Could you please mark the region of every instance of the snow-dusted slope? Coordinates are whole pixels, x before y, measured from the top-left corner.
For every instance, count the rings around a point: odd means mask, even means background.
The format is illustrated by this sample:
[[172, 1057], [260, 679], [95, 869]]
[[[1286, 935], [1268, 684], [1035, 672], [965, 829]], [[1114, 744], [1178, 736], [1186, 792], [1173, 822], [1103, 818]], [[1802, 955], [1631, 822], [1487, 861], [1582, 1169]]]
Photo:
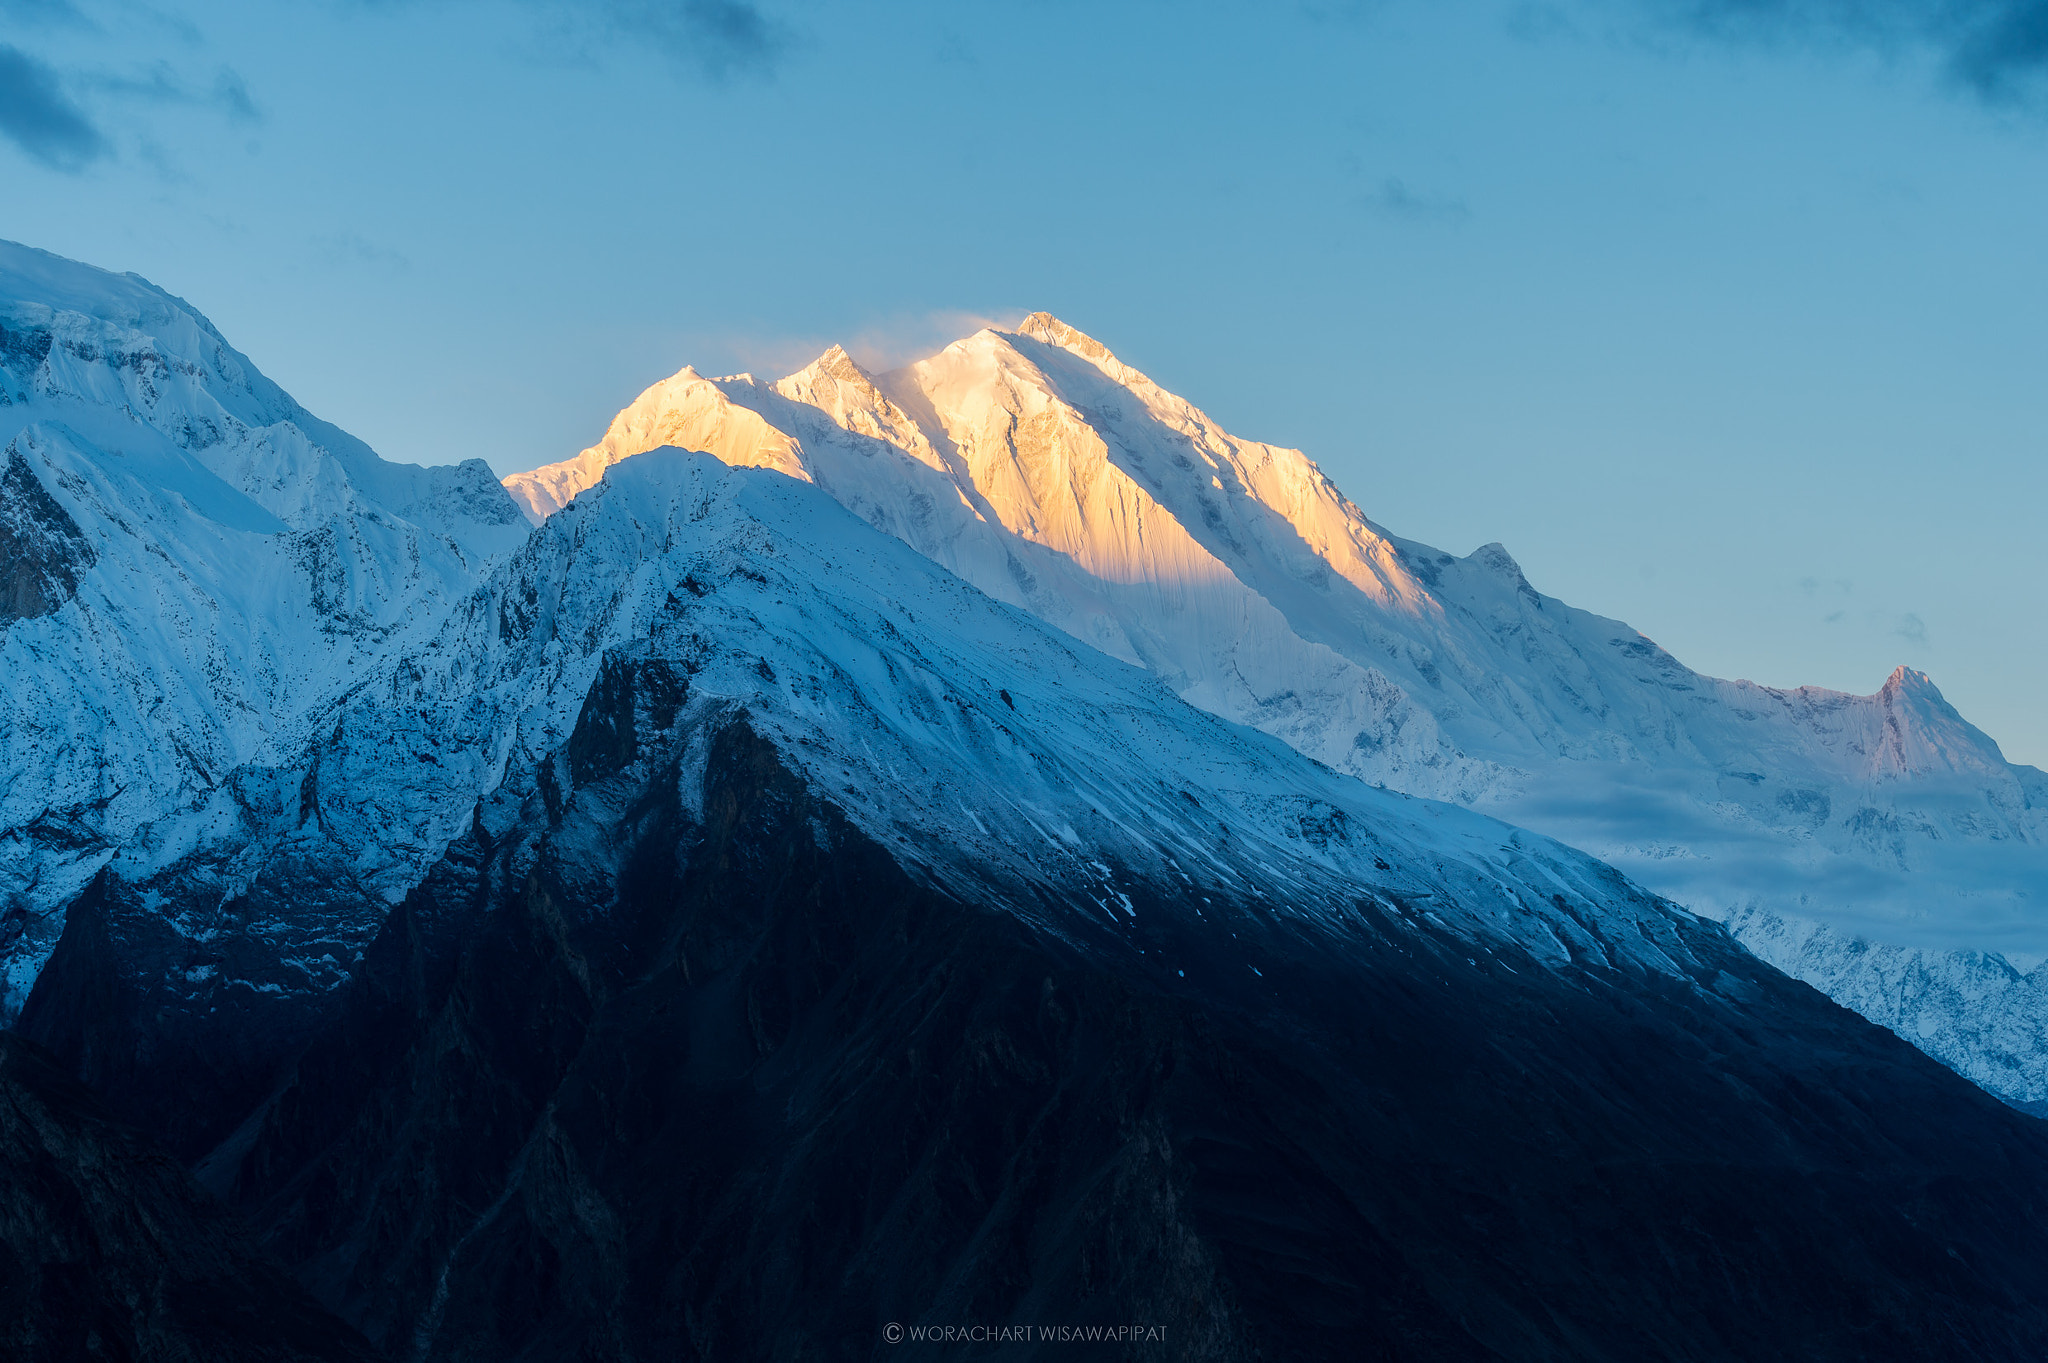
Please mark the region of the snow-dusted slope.
[[0, 1019], [11, 1015], [62, 925], [61, 911], [109, 854], [149, 820], [204, 801], [238, 767], [293, 730], [293, 716], [348, 685], [387, 652], [433, 626], [527, 530], [481, 460], [439, 469], [389, 464], [348, 435], [311, 416], [262, 375], [189, 306], [135, 276], [114, 275], [10, 243], [0, 243], [0, 672]]
[[[1267, 731], [1338, 769], [1393, 788], [1464, 802], [1575, 843], [1704, 914], [1761, 913], [1830, 922], [1836, 934], [1927, 950], [2048, 951], [2048, 804], [2040, 773], [2006, 764], [1995, 743], [1961, 718], [1925, 676], [1902, 669], [1872, 696], [1773, 688], [1697, 675], [1632, 629], [1539, 594], [1498, 544], [1461, 558], [1390, 535], [1372, 523], [1302, 453], [1238, 439], [1071, 327], [1038, 313], [1010, 333], [986, 329], [905, 370], [870, 376], [836, 348], [783, 381], [703, 377], [688, 369], [647, 391], [577, 459], [505, 480], [532, 518], [544, 518], [636, 451], [671, 443], [803, 478], [964, 578], [1113, 655], [1144, 665], [1194, 704]], [[1984, 1029], [1961, 1025], [1912, 1039], [2009, 1098], [2048, 1099], [1967, 1040]], [[1846, 1002], [1885, 986], [1834, 984]]]
[[[1357, 897], [1561, 964], [1588, 957], [1666, 971], [1689, 952], [1676, 929], [1691, 920], [1583, 854], [1460, 808], [1369, 787], [1306, 759], [1280, 742], [1184, 705], [1147, 673], [1083, 646], [989, 597], [842, 510], [815, 487], [667, 449], [618, 468], [530, 539], [437, 633], [326, 710], [302, 759], [241, 774], [248, 795], [162, 822], [112, 863], [123, 881], [171, 895], [207, 876], [233, 896], [282, 867], [326, 863], [394, 900], [480, 815], [495, 838], [534, 800], [558, 809], [566, 791], [595, 784], [609, 748], [645, 749], [650, 736], [582, 734], [620, 686], [641, 693], [635, 725], [710, 736], [738, 716], [907, 868], [972, 903], [1001, 906], [1037, 922], [1039, 904], [1086, 899], [1111, 927], [1188, 888], [1291, 913], [1353, 914]], [[632, 810], [579, 808], [594, 858], [631, 832]]]
[[1988, 1089], [2041, 1116], [2048, 1116], [2048, 969], [2039, 958], [1967, 950], [1947, 951], [1872, 942], [1812, 920], [1787, 919], [1756, 910], [1737, 910], [1727, 924], [1753, 953], [1952, 1065]]

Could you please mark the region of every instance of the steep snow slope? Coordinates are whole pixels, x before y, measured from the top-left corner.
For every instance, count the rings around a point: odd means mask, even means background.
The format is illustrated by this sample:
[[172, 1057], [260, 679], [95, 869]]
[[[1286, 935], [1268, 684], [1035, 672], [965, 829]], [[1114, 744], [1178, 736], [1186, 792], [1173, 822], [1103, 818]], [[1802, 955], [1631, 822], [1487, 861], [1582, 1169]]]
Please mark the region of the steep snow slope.
[[[1871, 697], [1716, 680], [1694, 673], [1634, 630], [1539, 594], [1498, 544], [1460, 558], [1388, 534], [1367, 520], [1302, 453], [1238, 439], [1074, 329], [1039, 313], [1010, 334], [986, 329], [903, 371], [869, 376], [838, 349], [776, 384], [684, 372], [650, 389], [577, 459], [505, 480], [531, 518], [545, 517], [635, 451], [670, 442], [805, 479], [971, 582], [1114, 655], [1146, 666], [1192, 703], [1272, 733], [1334, 767], [1380, 784], [1476, 806], [1575, 843], [1705, 914], [1750, 910], [1830, 922], [1849, 939], [1864, 935], [1924, 950], [2048, 951], [2048, 808], [2039, 773], [2006, 764], [1995, 743], [1956, 714], [1925, 676], [1902, 669]], [[1927, 1033], [1928, 1049], [2011, 1098], [2048, 1099], [2048, 1089], [2012, 1088], [2010, 1067]]]
[[[1872, 942], [1810, 920], [1786, 919], [1750, 908], [1732, 913], [1727, 925], [1753, 953], [1961, 1070], [1988, 1089], [2036, 1115], [2048, 1117], [2048, 1001], [2048, 970], [2038, 958], [1972, 951], [1945, 951]], [[1950, 1057], [1968, 1059], [1967, 1069]]]
[[62, 926], [61, 910], [112, 851], [152, 818], [202, 801], [237, 767], [290, 729], [292, 716], [349, 684], [374, 660], [439, 619], [527, 530], [482, 461], [435, 469], [387, 464], [359, 442], [303, 411], [186, 304], [134, 276], [117, 276], [11, 243], [0, 243], [0, 670], [0, 1019], [11, 1017]]
[[1679, 913], [1583, 855], [1472, 812], [1359, 784], [1265, 736], [1182, 705], [1154, 679], [994, 601], [801, 485], [672, 449], [619, 468], [531, 539], [439, 629], [320, 714], [303, 760], [245, 773], [241, 788], [291, 793], [286, 801], [223, 792], [206, 810], [167, 819], [114, 858], [112, 870], [138, 887], [210, 866], [221, 884], [254, 884], [277, 862], [341, 857], [354, 878], [395, 900], [480, 815], [488, 828], [546, 789], [605, 670], [655, 666], [673, 673], [669, 714], [738, 713], [820, 789], [845, 798], [849, 818], [915, 872], [974, 901], [1006, 903], [1028, 918], [1034, 895], [1086, 888], [1107, 924], [1128, 920], [1133, 886], [1207, 884], [1241, 896], [1341, 914], [1359, 893], [1441, 903], [1433, 913], [1477, 941], [1493, 937], [1562, 963], [1580, 949], [1665, 969]]

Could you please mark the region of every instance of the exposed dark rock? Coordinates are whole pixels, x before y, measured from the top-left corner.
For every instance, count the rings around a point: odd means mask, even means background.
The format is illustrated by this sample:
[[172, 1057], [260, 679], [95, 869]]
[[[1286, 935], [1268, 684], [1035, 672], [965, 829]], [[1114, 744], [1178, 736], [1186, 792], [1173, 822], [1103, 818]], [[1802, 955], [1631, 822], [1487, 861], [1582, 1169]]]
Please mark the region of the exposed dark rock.
[[571, 776], [579, 786], [618, 773], [639, 755], [642, 743], [672, 725], [688, 693], [687, 678], [665, 659], [632, 660], [614, 653], [605, 658], [567, 745]]
[[348, 947], [330, 938], [322, 925], [363, 912], [364, 895], [329, 867], [279, 859], [247, 893], [219, 904], [202, 883], [189, 903], [169, 902], [102, 872], [67, 910], [61, 936], [14, 1026], [57, 1055], [68, 1070], [102, 1094], [117, 1116], [146, 1127], [181, 1160], [193, 1161], [225, 1139], [274, 1085], [280, 1071], [311, 1037], [347, 967]]
[[97, 553], [65, 509], [48, 493], [20, 451], [8, 449], [0, 476], [0, 629], [18, 619], [39, 617], [55, 610], [75, 595], [80, 575], [96, 561]]
[[20, 377], [31, 375], [44, 364], [52, 347], [52, 336], [46, 328], [11, 329], [0, 324], [0, 369], [8, 370]]
[[21, 1037], [0, 1031], [0, 1355], [15, 1363], [312, 1363], [316, 1360], [370, 1360], [372, 1353], [357, 1334], [320, 1308], [250, 1241], [240, 1220], [197, 1186], [175, 1160], [141, 1134], [113, 1120], [89, 1092], [61, 1072], [51, 1057]]

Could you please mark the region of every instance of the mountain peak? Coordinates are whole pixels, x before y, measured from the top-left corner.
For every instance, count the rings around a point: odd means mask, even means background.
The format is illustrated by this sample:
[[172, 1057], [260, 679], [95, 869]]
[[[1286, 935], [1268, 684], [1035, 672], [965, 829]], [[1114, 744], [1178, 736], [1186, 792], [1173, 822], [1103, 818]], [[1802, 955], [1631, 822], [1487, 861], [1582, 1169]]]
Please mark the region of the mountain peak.
[[1890, 675], [1881, 689], [1882, 693], [1921, 695], [1940, 699], [1942, 694], [1926, 673], [1900, 664]]
[[789, 381], [796, 381], [809, 376], [828, 376], [844, 382], [854, 382], [873, 389], [873, 378], [841, 345], [834, 343], [806, 366], [787, 377]]
[[1526, 580], [1518, 563], [1500, 541], [1495, 541], [1479, 547], [1468, 556], [1468, 561], [1507, 581], [1519, 583]]
[[1048, 312], [1033, 312], [1019, 324], [1016, 334], [1032, 338], [1064, 349], [1092, 360], [1105, 360], [1115, 358], [1107, 347], [1093, 338], [1058, 319]]
[[858, 363], [840, 346], [835, 343], [809, 364], [770, 385], [774, 391], [789, 400], [819, 408], [841, 424], [884, 440], [907, 434], [914, 425], [898, 411], [878, 385], [873, 375]]

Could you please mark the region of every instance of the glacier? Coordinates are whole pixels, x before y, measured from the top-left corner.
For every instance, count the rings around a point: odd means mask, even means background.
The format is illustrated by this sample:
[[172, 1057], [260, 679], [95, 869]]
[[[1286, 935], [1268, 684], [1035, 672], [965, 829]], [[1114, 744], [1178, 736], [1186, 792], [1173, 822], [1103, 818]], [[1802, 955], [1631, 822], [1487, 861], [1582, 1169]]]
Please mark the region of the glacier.
[[[871, 375], [838, 346], [780, 381], [682, 371], [646, 390], [579, 456], [504, 480], [530, 520], [541, 522], [638, 452], [673, 444], [814, 483], [863, 518], [991, 594], [1158, 676], [1191, 704], [1270, 733], [1325, 764], [1376, 785], [1467, 805], [1581, 847], [1697, 913], [1723, 920], [1789, 970], [1889, 1026], [1915, 990], [1948, 1000], [1951, 1022], [1903, 1027], [1902, 1035], [2001, 1096], [2022, 1104], [2048, 1101], [2047, 1053], [2016, 1062], [2013, 1025], [1982, 1013], [2028, 1006], [2033, 994], [1939, 990], [1931, 980], [1984, 957], [2030, 962], [2048, 947], [2048, 775], [2006, 761], [1995, 742], [1956, 713], [1925, 674], [1901, 667], [1871, 696], [1716, 679], [1694, 672], [1634, 629], [1541, 594], [1498, 543], [1460, 557], [1395, 536], [1369, 520], [1304, 453], [1237, 438], [1073, 327], [1041, 312], [1010, 331], [987, 328], [901, 370]], [[1933, 973], [1876, 971], [1878, 958]], [[1802, 934], [1802, 952], [1783, 954], [1784, 932]]]

